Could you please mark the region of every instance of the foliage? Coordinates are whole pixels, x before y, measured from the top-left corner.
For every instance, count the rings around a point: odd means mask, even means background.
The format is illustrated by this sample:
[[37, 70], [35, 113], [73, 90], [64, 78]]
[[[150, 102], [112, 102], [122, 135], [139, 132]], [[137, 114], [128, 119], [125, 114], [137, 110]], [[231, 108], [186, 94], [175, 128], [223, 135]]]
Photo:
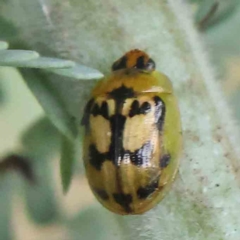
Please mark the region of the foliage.
[[[239, 107], [237, 103], [239, 96], [239, 75], [229, 77], [229, 62], [239, 58], [239, 20], [240, 16], [239, 1], [191, 0], [188, 5], [179, 0], [157, 1], [151, 0], [147, 2], [111, 0], [107, 2], [85, 1], [61, 1], [51, 0], [46, 3], [42, 1], [23, 0], [19, 2], [11, 0], [2, 2], [0, 17], [1, 38], [9, 42], [0, 42], [0, 65], [5, 66], [18, 67], [28, 88], [39, 102], [47, 117], [36, 118], [32, 125], [26, 124], [24, 132], [18, 131], [18, 143], [16, 148], [4, 150], [8, 154], [2, 154], [3, 161], [14, 155], [23, 159], [35, 177], [33, 181], [24, 175], [19, 165], [0, 163], [0, 184], [3, 193], [0, 198], [0, 207], [3, 216], [0, 223], [0, 231], [5, 240], [14, 239], [10, 230], [10, 220], [18, 217], [11, 210], [10, 201], [16, 193], [24, 199], [28, 214], [34, 225], [57, 226], [64, 232], [61, 239], [155, 239], [234, 240], [239, 239], [239, 215], [236, 210], [238, 206], [239, 192], [238, 179], [239, 157], [239, 128], [231, 112], [239, 117]], [[83, 109], [91, 88], [102, 75], [96, 68], [105, 74], [109, 72], [111, 63], [126, 51], [133, 48], [145, 49], [156, 61], [159, 69], [171, 78], [179, 100], [183, 123], [184, 153], [178, 178], [172, 190], [158, 206], [144, 215], [123, 217], [114, 215], [106, 211], [91, 198], [87, 198], [82, 208], [74, 209], [72, 214], [65, 210], [62, 198], [67, 199], [69, 195], [78, 198], [85, 199], [89, 191], [83, 192], [84, 184], [80, 186], [84, 179], [81, 158], [81, 141], [82, 131], [79, 127]], [[26, 92], [19, 94], [16, 90], [7, 88], [6, 80], [0, 83], [0, 111], [9, 108], [11, 101], [17, 106], [18, 98], [25, 98]], [[58, 192], [54, 175], [54, 160], [61, 162], [62, 184], [65, 192], [69, 189], [69, 194], [64, 197]], [[34, 110], [27, 107], [19, 109], [19, 117], [8, 130], [14, 132], [14, 126], [23, 119], [20, 114], [27, 115]], [[210, 53], [211, 64], [208, 59], [206, 47], [202, 46], [200, 38], [204, 40]], [[9, 81], [23, 81], [20, 77], [9, 74]], [[70, 185], [73, 174], [73, 186], [79, 177], [79, 186], [72, 190]], [[44, 55], [53, 57], [41, 57], [39, 52]], [[223, 85], [225, 92], [220, 91]], [[4, 147], [4, 139], [0, 142]], [[49, 232], [47, 239], [52, 237]], [[193, 28], [193, 18], [196, 24]]]

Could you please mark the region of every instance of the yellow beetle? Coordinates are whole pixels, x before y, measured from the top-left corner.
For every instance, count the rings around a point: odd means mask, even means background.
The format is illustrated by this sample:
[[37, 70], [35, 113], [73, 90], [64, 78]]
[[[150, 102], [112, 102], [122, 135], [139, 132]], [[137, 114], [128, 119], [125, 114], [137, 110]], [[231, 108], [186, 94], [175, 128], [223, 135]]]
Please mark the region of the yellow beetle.
[[82, 122], [85, 128], [84, 147], [84, 163], [89, 184], [94, 194], [101, 204], [111, 211], [123, 215], [144, 213], [157, 204], [164, 196], [174, 179], [178, 169], [181, 149], [181, 130], [180, 117], [176, 99], [173, 93], [172, 85], [168, 78], [155, 70], [155, 63], [147, 54], [142, 51], [136, 49], [128, 52], [112, 65], [112, 74], [99, 82], [91, 93], [91, 97], [86, 106]]

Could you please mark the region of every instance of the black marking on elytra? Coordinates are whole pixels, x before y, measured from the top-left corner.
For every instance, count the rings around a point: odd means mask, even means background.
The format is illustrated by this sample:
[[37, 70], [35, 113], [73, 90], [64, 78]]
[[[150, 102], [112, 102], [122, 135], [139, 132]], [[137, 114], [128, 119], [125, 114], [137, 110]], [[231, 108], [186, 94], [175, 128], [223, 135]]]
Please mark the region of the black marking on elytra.
[[[111, 128], [114, 127], [115, 124], [119, 124], [119, 128], [115, 130], [112, 130], [111, 145], [110, 143], [109, 151], [105, 153], [100, 153], [92, 143], [89, 148], [89, 157], [91, 165], [95, 167], [97, 170], [101, 170], [101, 167], [104, 161], [110, 160], [115, 166], [119, 167], [119, 166], [124, 159], [129, 158], [132, 163], [137, 166], [141, 166], [149, 164], [152, 158], [153, 148], [153, 146], [150, 141], [146, 143], [140, 148], [132, 152], [123, 148], [123, 143], [122, 139], [123, 135], [123, 130], [122, 126], [124, 126], [124, 123], [126, 119], [124, 116], [120, 115], [118, 116], [113, 116], [110, 118]], [[122, 119], [120, 118], [116, 120], [119, 116], [123, 117]]]
[[94, 106], [92, 102], [92, 106], [93, 105], [91, 110], [90, 113], [91, 114], [95, 117], [101, 115], [99, 116], [103, 116], [106, 120], [107, 119], [109, 118], [108, 114], [109, 116], [108, 111], [108, 105], [106, 101], [103, 101], [100, 107], [97, 102], [96, 104], [95, 102]]
[[90, 162], [97, 170], [101, 170], [101, 167], [104, 161], [109, 160], [116, 166], [119, 166], [124, 157], [125, 152], [123, 148], [123, 131], [126, 119], [126, 117], [120, 114], [115, 114], [109, 118], [110, 125], [111, 131], [111, 143], [108, 152], [102, 153], [99, 152], [94, 144], [90, 145], [89, 150], [89, 156]]
[[155, 96], [153, 99], [155, 103], [155, 121], [157, 125], [159, 131], [162, 131], [164, 123], [164, 121], [166, 110], [165, 105], [161, 98], [159, 96]]
[[167, 167], [169, 164], [171, 157], [171, 155], [169, 154], [165, 154], [161, 157], [160, 162], [160, 167], [163, 168]]
[[109, 119], [108, 105], [106, 101], [104, 101], [104, 103], [103, 101], [100, 109], [100, 112], [99, 112], [101, 116], [102, 116], [106, 119]]
[[119, 164], [123, 158], [124, 157], [123, 140], [123, 134], [124, 126], [126, 121], [126, 117], [120, 114], [116, 114], [110, 117], [110, 126], [112, 135], [111, 136], [111, 142], [108, 154], [107, 153], [107, 158], [111, 160], [115, 166], [119, 166]]
[[103, 163], [106, 159], [106, 155], [105, 153], [101, 153], [99, 152], [94, 144], [91, 144], [89, 147], [89, 160], [90, 164], [96, 168], [97, 170], [101, 170], [101, 167]]
[[94, 102], [94, 99], [93, 98], [89, 100], [86, 105], [84, 109], [84, 113], [81, 121], [81, 125], [86, 126], [90, 125], [89, 124], [89, 119], [92, 106]]
[[149, 184], [144, 187], [140, 187], [137, 191], [137, 196], [141, 199], [145, 199], [153, 193], [158, 189], [159, 175], [158, 178], [156, 180]]
[[92, 108], [91, 113], [93, 116], [96, 116], [100, 114], [100, 108], [98, 104], [96, 103], [95, 103]]
[[145, 102], [141, 105], [140, 110], [140, 114], [146, 114], [150, 112], [151, 110], [151, 104], [149, 102]]
[[114, 192], [113, 197], [116, 202], [117, 203], [122, 206], [127, 213], [130, 213], [132, 210], [130, 206], [130, 205], [132, 202], [132, 196], [131, 194], [115, 193]]
[[135, 152], [125, 151], [126, 156], [127, 155], [129, 155], [130, 159], [133, 164], [137, 166], [141, 166], [147, 164], [151, 161], [153, 149], [153, 144], [152, 146], [151, 141], [150, 141], [146, 143], [141, 147], [141, 148], [134, 151]]
[[150, 112], [151, 110], [151, 104], [149, 102], [145, 102], [140, 106], [139, 102], [138, 100], [134, 100], [131, 105], [131, 107], [129, 113], [129, 117], [134, 117], [135, 115], [142, 114], [146, 114]]
[[138, 100], [134, 100], [131, 105], [131, 107], [129, 113], [129, 117], [132, 117], [138, 114], [139, 114], [139, 101]]
[[124, 56], [122, 58], [115, 62], [114, 63], [112, 66], [112, 71], [120, 70], [121, 69], [125, 69], [127, 66], [127, 58], [128, 57]]
[[123, 85], [122, 86], [108, 93], [108, 97], [112, 98], [115, 100], [116, 104], [115, 114], [109, 118], [111, 131], [112, 135], [111, 138], [111, 142], [107, 156], [107, 158], [111, 160], [115, 166], [119, 166], [119, 164], [123, 158], [124, 157], [123, 140], [123, 134], [124, 126], [126, 121], [126, 117], [121, 114], [121, 111], [124, 103], [127, 98], [132, 98], [136, 95], [135, 94], [132, 88], [128, 88]]
[[140, 56], [140, 58], [139, 56], [136, 62], [136, 67], [135, 65], [136, 68], [142, 70], [146, 68], [144, 67], [146, 67], [144, 63], [145, 57], [144, 56]]
[[123, 104], [126, 99], [129, 98], [134, 98], [135, 96], [135, 91], [134, 93], [133, 88], [127, 88], [127, 87], [123, 85], [120, 87], [115, 89], [108, 93], [108, 97], [113, 98], [115, 101], [116, 99], [116, 105], [120, 105], [121, 107], [121, 103]]
[[155, 62], [150, 58], [147, 63], [145, 69], [146, 70], [151, 71], [155, 70], [156, 66]]
[[96, 194], [102, 199], [104, 200], [108, 200], [109, 198], [109, 197], [106, 191], [102, 189], [93, 189]]

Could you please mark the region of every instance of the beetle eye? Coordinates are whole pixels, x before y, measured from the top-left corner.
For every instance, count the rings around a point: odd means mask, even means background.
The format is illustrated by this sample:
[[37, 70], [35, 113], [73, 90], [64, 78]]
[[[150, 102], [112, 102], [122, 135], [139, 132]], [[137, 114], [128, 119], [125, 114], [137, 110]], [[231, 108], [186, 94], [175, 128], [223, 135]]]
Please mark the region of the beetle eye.
[[147, 63], [145, 68], [147, 69], [145, 70], [151, 71], [155, 70], [156, 65], [154, 61], [150, 58]]

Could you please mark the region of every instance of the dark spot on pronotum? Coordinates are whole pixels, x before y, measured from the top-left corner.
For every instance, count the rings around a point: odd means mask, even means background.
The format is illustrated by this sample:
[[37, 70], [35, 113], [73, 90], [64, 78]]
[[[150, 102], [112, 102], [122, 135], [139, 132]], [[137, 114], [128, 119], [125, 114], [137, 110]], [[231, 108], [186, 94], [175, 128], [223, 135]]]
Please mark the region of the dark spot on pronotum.
[[127, 58], [128, 57], [124, 56], [122, 58], [115, 62], [114, 63], [112, 66], [112, 71], [120, 70], [121, 69], [125, 69], [127, 66]]
[[160, 162], [160, 167], [163, 168], [167, 167], [169, 163], [171, 158], [170, 154], [165, 154], [161, 157]]
[[219, 187], [221, 185], [219, 184], [215, 184], [216, 187]]
[[108, 105], [106, 101], [102, 102], [102, 104], [100, 110], [100, 115], [104, 117], [106, 119], [108, 119], [109, 115], [108, 110]]
[[88, 126], [89, 122], [90, 113], [92, 106], [94, 102], [94, 99], [90, 99], [86, 105], [84, 109], [84, 113], [81, 121], [81, 125]]
[[159, 131], [162, 131], [164, 123], [165, 113], [166, 111], [164, 102], [162, 101], [160, 97], [156, 96], [153, 99], [155, 103], [155, 121], [157, 125]]
[[106, 155], [105, 153], [101, 153], [97, 150], [95, 145], [93, 144], [91, 144], [89, 148], [89, 160], [92, 166], [94, 166], [97, 170], [101, 170], [101, 167], [103, 163], [106, 159]]
[[140, 110], [140, 114], [146, 114], [150, 112], [151, 110], [151, 104], [149, 102], [145, 102], [141, 105]]
[[140, 58], [139, 56], [136, 62], [136, 67], [135, 65], [136, 68], [141, 70], [146, 68], [145, 67], [144, 61], [145, 57], [144, 56], [140, 56]]
[[33, 170], [30, 159], [27, 158], [23, 156], [13, 154], [6, 157], [0, 161], [0, 173], [5, 173], [11, 170], [14, 170], [20, 173], [31, 183], [36, 183], [36, 177]]
[[109, 198], [109, 197], [106, 191], [102, 189], [94, 189], [94, 191], [100, 198], [104, 200], [108, 200]]
[[138, 114], [139, 112], [139, 101], [138, 100], [134, 100], [131, 105], [131, 107], [129, 113], [129, 117], [132, 117]]
[[127, 194], [119, 193], [121, 194], [115, 193], [113, 195], [114, 200], [115, 198], [116, 203], [117, 203], [122, 206], [127, 213], [130, 213], [131, 211], [130, 205], [132, 202], [132, 198], [131, 194]]
[[158, 189], [158, 184], [159, 178], [158, 176], [157, 180], [144, 187], [140, 187], [137, 191], [137, 196], [141, 199], [145, 199], [153, 193]]

